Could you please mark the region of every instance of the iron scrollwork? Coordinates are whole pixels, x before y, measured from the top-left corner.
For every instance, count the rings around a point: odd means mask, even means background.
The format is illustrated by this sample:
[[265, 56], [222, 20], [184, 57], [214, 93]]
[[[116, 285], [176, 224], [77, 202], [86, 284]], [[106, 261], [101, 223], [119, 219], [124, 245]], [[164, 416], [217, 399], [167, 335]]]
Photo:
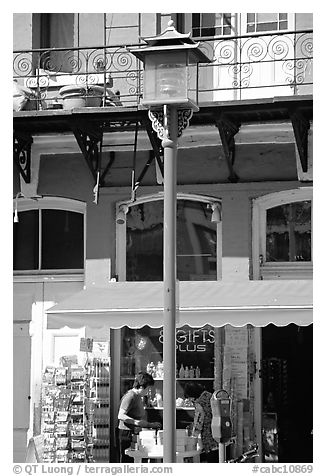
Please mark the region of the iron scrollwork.
[[[170, 138], [170, 119], [169, 106], [167, 109], [166, 122], [163, 109], [155, 110], [149, 110], [148, 113], [149, 119], [151, 120], [153, 129], [157, 133], [158, 137], [162, 140], [166, 138]], [[178, 129], [177, 133], [177, 137], [181, 136], [184, 129], [189, 126], [190, 120], [193, 114], [193, 110], [190, 108], [185, 109], [177, 109], [177, 125]]]

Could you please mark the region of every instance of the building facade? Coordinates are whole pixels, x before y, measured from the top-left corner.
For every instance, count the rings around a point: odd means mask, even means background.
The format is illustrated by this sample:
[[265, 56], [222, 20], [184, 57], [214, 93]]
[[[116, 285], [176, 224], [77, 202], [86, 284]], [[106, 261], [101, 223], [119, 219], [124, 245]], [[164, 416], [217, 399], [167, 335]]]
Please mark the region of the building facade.
[[[312, 14], [268, 14], [187, 13], [183, 14], [136, 13], [126, 14], [37, 14], [14, 14], [13, 94], [14, 132], [13, 206], [14, 212], [14, 462], [25, 462], [28, 440], [42, 431], [44, 375], [46, 368], [62, 366], [62, 358], [74, 355], [79, 363], [85, 363], [85, 353], [80, 346], [81, 339], [92, 338], [93, 357], [109, 363], [109, 380], [102, 418], [108, 422], [95, 461], [117, 461], [115, 430], [119, 400], [137, 370], [153, 369], [159, 394], [162, 382], [163, 189], [164, 177], [162, 148], [142, 103], [142, 67], [126, 48], [163, 31], [172, 17], [179, 32], [191, 32], [212, 62], [197, 68], [199, 109], [179, 140], [177, 170], [177, 275], [179, 282], [179, 319], [177, 337], [177, 424], [182, 429], [191, 422], [192, 410], [185, 401], [184, 384], [197, 378], [209, 391], [225, 388], [232, 397], [233, 431], [232, 455], [246, 451], [250, 441], [258, 442], [264, 461], [312, 462], [312, 48]], [[148, 418], [161, 418], [162, 410], [153, 394], [148, 410]], [[298, 423], [296, 416], [304, 401], [309, 409]], [[305, 445], [306, 454], [297, 449]]]

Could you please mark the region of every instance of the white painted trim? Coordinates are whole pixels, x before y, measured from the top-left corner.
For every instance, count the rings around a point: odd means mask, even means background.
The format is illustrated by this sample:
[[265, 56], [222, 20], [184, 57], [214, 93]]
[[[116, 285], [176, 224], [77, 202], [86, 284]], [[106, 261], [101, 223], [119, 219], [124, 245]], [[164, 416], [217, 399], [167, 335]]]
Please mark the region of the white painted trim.
[[[48, 347], [49, 353], [48, 355], [50, 359], [50, 361], [54, 362], [55, 352], [55, 338], [66, 337], [76, 337], [78, 338], [85, 337], [85, 326], [77, 329], [73, 329], [66, 326], [60, 329], [45, 329], [46, 336], [43, 340], [43, 345], [48, 343]], [[44, 348], [42, 354], [44, 357]]]
[[[17, 199], [18, 212], [36, 209], [54, 209], [72, 211], [86, 214], [86, 203], [78, 200], [60, 197], [50, 197], [52, 196], [42, 197], [40, 196], [35, 199], [27, 198], [22, 197]], [[13, 200], [13, 208], [15, 208], [15, 197]]]
[[292, 203], [298, 201], [308, 200], [312, 200], [313, 196], [313, 186], [307, 186], [305, 187], [299, 187], [296, 189], [289, 190], [285, 190], [278, 192], [271, 193], [254, 199], [254, 207], [256, 204], [262, 209], [268, 209], [286, 203]]
[[77, 273], [72, 275], [72, 270], [69, 270], [69, 273], [65, 274], [59, 270], [55, 270], [60, 272], [56, 274], [47, 272], [37, 271], [34, 273], [30, 271], [19, 271], [19, 274], [14, 274], [17, 272], [14, 272], [13, 283], [27, 283], [50, 282], [84, 282], [84, 274], [79, 272], [79, 269]]
[[[293, 203], [299, 201], [309, 200], [313, 202], [313, 186], [305, 186], [290, 190], [284, 190], [267, 194], [252, 200], [252, 253], [253, 275], [253, 280], [261, 279], [263, 273], [260, 267], [260, 254], [265, 262], [266, 258], [266, 211], [271, 208], [284, 204]], [[300, 272], [305, 271], [310, 275], [312, 272], [312, 262], [300, 263], [287, 263], [267, 263], [263, 266], [267, 272], [272, 270], [273, 267], [284, 274], [284, 279], [288, 274], [293, 280], [293, 275], [295, 271]]]
[[[207, 203], [210, 204], [221, 202], [221, 199], [217, 197], [190, 193], [184, 192], [177, 192], [177, 200], [187, 200]], [[143, 203], [153, 201], [164, 200], [164, 192], [152, 193], [154, 194], [145, 195], [136, 199], [135, 201], [129, 200], [124, 200], [117, 203], [117, 210], [121, 205], [125, 204], [129, 207]]]

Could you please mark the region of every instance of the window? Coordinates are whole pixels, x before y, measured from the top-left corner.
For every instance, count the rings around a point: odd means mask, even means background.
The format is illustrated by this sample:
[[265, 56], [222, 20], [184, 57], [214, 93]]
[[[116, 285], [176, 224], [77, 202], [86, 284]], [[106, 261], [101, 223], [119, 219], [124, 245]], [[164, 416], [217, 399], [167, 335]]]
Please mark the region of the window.
[[40, 39], [41, 47], [46, 49], [55, 48], [65, 48], [68, 50], [48, 51], [41, 55], [41, 62], [42, 66], [45, 70], [70, 73], [76, 66], [77, 59], [71, 51], [69, 53], [69, 48], [76, 46], [75, 35], [75, 15], [79, 15], [72, 13], [46, 13], [41, 15], [40, 33], [41, 37]]
[[[197, 327], [183, 326], [176, 330], [176, 398], [184, 399], [184, 388], [187, 382], [200, 378], [207, 390], [213, 391], [215, 351], [215, 329], [210, 325], [206, 325], [201, 328]], [[163, 351], [163, 328], [153, 328], [145, 326], [140, 329], [131, 329], [124, 326], [121, 331], [121, 365], [120, 369], [121, 381], [121, 396], [131, 387], [135, 374], [140, 371], [147, 371], [152, 374], [158, 391], [163, 395], [162, 381], [164, 372]], [[149, 394], [149, 399], [154, 401], [155, 397], [154, 392]], [[156, 401], [148, 402], [149, 406], [156, 406]], [[184, 416], [180, 413], [178, 417]]]
[[266, 219], [266, 262], [272, 262], [287, 261], [291, 262], [298, 261], [311, 261], [311, 201], [302, 201], [278, 206], [268, 209]]
[[259, 32], [287, 30], [288, 28], [288, 17], [287, 13], [247, 13], [247, 33]]
[[232, 31], [231, 13], [192, 13], [192, 35], [195, 37], [205, 37], [214, 36], [231, 35]]
[[14, 223], [13, 236], [13, 263], [14, 271], [33, 271], [56, 270], [82, 270], [84, 267], [84, 213], [67, 209], [56, 209], [53, 202], [51, 207], [47, 208], [46, 202], [38, 201], [37, 206], [33, 209], [28, 209], [28, 204], [22, 204], [18, 209], [18, 223]]
[[[180, 195], [177, 204], [177, 278], [182, 281], [195, 280], [215, 280], [220, 275], [221, 267], [219, 263], [221, 240], [220, 208], [214, 209], [217, 203], [217, 199], [205, 200], [205, 197], [193, 199], [194, 196], [184, 194], [182, 199]], [[163, 200], [154, 198], [129, 204], [126, 216], [125, 226], [117, 225], [118, 236], [117, 241], [118, 271], [120, 280], [135, 281], [163, 281]]]
[[253, 206], [253, 273], [254, 279], [306, 279], [312, 277], [312, 190], [310, 186], [295, 190], [284, 191], [263, 196], [255, 200]]
[[75, 13], [45, 13], [41, 15], [41, 48], [57, 48], [61, 47], [66, 48], [70, 48], [74, 46], [74, 21]]

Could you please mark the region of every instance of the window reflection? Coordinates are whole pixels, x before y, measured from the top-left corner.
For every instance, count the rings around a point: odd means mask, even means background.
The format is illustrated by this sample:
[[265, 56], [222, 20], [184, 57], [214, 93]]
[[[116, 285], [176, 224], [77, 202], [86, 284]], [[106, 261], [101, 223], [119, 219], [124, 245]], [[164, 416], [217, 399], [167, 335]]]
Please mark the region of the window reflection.
[[[206, 203], [184, 200], [178, 200], [177, 207], [177, 278], [182, 281], [193, 280], [215, 280], [217, 275], [216, 262], [216, 223], [211, 223], [211, 212]], [[126, 277], [127, 281], [163, 281], [163, 200], [158, 200], [137, 205], [130, 207], [127, 216], [127, 232]]]
[[13, 269], [16, 271], [58, 269], [83, 269], [84, 265], [84, 215], [79, 213], [66, 210], [48, 209], [39, 210], [19, 211], [19, 223], [14, 223], [13, 242]]
[[281, 261], [285, 262], [304, 261], [311, 261], [311, 201], [301, 201], [275, 207], [267, 210], [266, 243], [266, 261], [274, 262]]
[[19, 212], [19, 222], [13, 224], [13, 270], [33, 270], [38, 269], [39, 251], [39, 219], [38, 210], [30, 210], [32, 211]]
[[79, 213], [62, 210], [42, 210], [42, 269], [83, 269], [83, 215]]

